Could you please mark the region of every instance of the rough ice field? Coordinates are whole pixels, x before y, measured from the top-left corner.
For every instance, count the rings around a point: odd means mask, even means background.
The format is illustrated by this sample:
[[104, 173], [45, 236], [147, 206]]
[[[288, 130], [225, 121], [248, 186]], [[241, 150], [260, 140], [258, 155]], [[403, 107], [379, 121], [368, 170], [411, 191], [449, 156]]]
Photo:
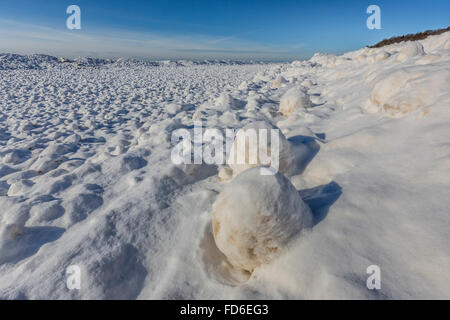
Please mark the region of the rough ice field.
[[[0, 55], [0, 298], [118, 299], [232, 299], [260, 298], [279, 299], [334, 299], [450, 298], [450, 90], [450, 32], [421, 41], [397, 44], [377, 49], [366, 48], [339, 56], [318, 54], [308, 61], [298, 61], [288, 64], [243, 64], [145, 63], [123, 60], [114, 63], [104, 60], [87, 59], [69, 62], [46, 56]], [[313, 214], [313, 225], [287, 244], [275, 258], [256, 267], [250, 275], [232, 268], [215, 244], [211, 222], [213, 204], [222, 190], [235, 179], [231, 168], [206, 165], [175, 166], [170, 159], [172, 147], [171, 132], [178, 128], [191, 128], [194, 120], [202, 120], [205, 128], [242, 128], [256, 121], [279, 127], [285, 137], [288, 178]], [[81, 290], [67, 290], [65, 270], [70, 265], [79, 265], [82, 271]], [[381, 269], [381, 290], [368, 290], [366, 268], [377, 264]], [[239, 194], [228, 201], [239, 201]]]

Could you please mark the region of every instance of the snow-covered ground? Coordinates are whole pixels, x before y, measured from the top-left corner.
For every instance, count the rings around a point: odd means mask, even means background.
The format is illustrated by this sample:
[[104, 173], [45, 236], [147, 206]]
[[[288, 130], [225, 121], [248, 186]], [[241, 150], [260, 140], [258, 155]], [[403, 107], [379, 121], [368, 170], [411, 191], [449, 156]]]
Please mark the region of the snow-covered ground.
[[[110, 61], [98, 59], [67, 61], [47, 56], [0, 55], [0, 299], [106, 299], [110, 298], [131, 299], [236, 299], [257, 298], [280, 299], [332, 299], [450, 298], [450, 32], [418, 42], [407, 42], [377, 49], [366, 48], [340, 56], [317, 54], [308, 61], [298, 61], [288, 64], [246, 64], [171, 62], [146, 63], [129, 60]], [[192, 128], [194, 120], [202, 121], [205, 128], [238, 129], [257, 121], [277, 126], [288, 140], [290, 150], [302, 150], [288, 158], [297, 170], [282, 169], [311, 211], [314, 222], [283, 247], [272, 260], [257, 266], [250, 275], [232, 268], [217, 247], [213, 237], [212, 216], [215, 199], [229, 185], [221, 201], [245, 201], [245, 194], [233, 192], [233, 186], [254, 181], [233, 177], [229, 168], [206, 165], [177, 166], [171, 162], [171, 133], [178, 128]], [[68, 290], [66, 267], [77, 264], [81, 269], [81, 290]], [[366, 268], [377, 264], [381, 271], [381, 290], [368, 290]], [[295, 197], [292, 193], [285, 197], [279, 192], [268, 197], [271, 203]], [[263, 187], [255, 176], [255, 190], [247, 191], [255, 198]], [[285, 204], [275, 204], [276, 208], [287, 208]]]

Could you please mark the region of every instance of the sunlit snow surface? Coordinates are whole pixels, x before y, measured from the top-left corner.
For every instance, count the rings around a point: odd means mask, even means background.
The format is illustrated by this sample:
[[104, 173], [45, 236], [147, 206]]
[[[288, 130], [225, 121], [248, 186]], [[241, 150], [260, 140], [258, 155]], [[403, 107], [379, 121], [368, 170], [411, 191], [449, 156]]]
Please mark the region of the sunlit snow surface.
[[[418, 42], [403, 43], [377, 49], [366, 48], [340, 56], [316, 55], [308, 61], [285, 64], [243, 64], [172, 62], [147, 63], [125, 60], [115, 61], [82, 59], [72, 62], [45, 56], [0, 55], [0, 298], [15, 299], [105, 299], [254, 298], [285, 299], [358, 298], [367, 299], [414, 298], [450, 298], [450, 32]], [[221, 168], [206, 165], [176, 166], [171, 162], [171, 133], [178, 128], [192, 128], [194, 120], [202, 120], [204, 128], [241, 128], [254, 121], [265, 121], [280, 128], [291, 145], [302, 150], [302, 162], [289, 178], [313, 213], [314, 225], [293, 241], [271, 262], [257, 267], [250, 276], [235, 275], [214, 243], [211, 225], [212, 206], [218, 194], [229, 182], [219, 178]], [[66, 267], [77, 264], [81, 269], [81, 290], [69, 290], [66, 285]], [[381, 270], [381, 290], [368, 290], [366, 267], [377, 264]], [[279, 112], [281, 99], [289, 112]]]

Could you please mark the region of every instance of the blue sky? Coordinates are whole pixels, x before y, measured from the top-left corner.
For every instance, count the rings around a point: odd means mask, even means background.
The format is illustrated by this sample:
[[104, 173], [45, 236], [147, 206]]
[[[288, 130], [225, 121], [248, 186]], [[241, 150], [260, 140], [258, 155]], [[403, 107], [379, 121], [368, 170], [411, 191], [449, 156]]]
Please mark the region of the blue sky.
[[[240, 1], [168, 0], [164, 1], [82, 0], [0, 0], [0, 52], [29, 53], [44, 53], [71, 57], [80, 56], [172, 58], [204, 59], [217, 58], [271, 60], [287, 60], [310, 57], [315, 51], [339, 53], [360, 48], [391, 36], [450, 26], [450, 0], [430, 0], [426, 1], [410, 0], [368, 1], [344, 0], [288, 1], [244, 0]], [[366, 26], [366, 7], [376, 3], [381, 9], [382, 30], [369, 30]], [[66, 25], [66, 7], [76, 3], [81, 9], [81, 30], [67, 30]]]

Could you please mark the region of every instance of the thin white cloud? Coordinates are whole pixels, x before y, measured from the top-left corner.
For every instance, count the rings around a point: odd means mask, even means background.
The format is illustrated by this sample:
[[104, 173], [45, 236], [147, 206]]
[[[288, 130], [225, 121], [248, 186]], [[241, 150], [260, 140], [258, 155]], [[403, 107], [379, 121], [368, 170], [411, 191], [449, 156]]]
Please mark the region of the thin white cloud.
[[246, 57], [265, 58], [276, 57], [282, 55], [288, 55], [287, 48], [275, 48], [265, 45], [242, 40], [236, 35], [225, 37], [215, 37], [203, 35], [182, 35], [164, 36], [147, 32], [134, 32], [119, 30], [98, 30], [94, 33], [82, 30], [65, 30], [30, 24], [0, 18], [0, 52], [14, 52], [27, 54], [34, 53], [43, 53], [70, 57], [84, 55], [107, 56], [111, 57], [126, 56], [131, 56], [167, 58], [200, 58], [217, 57], [242, 58]]

